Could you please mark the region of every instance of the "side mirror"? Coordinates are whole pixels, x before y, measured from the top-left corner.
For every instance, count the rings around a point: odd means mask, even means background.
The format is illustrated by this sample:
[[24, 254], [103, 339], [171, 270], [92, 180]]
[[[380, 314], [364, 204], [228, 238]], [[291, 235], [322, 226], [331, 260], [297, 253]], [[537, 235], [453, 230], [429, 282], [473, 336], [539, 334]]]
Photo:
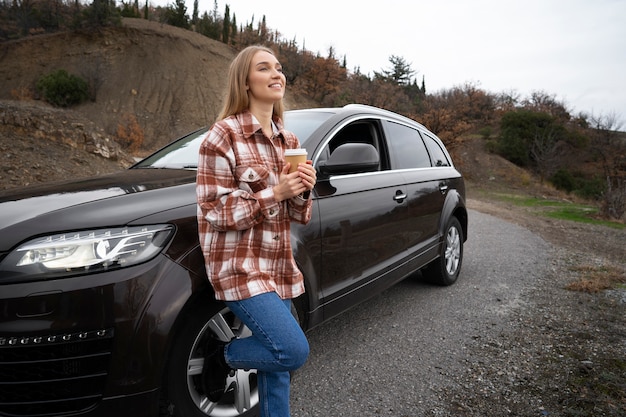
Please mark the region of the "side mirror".
[[327, 160], [321, 161], [318, 165], [320, 172], [325, 175], [348, 174], [378, 171], [380, 164], [380, 157], [375, 147], [369, 144], [359, 143], [346, 143], [336, 148]]

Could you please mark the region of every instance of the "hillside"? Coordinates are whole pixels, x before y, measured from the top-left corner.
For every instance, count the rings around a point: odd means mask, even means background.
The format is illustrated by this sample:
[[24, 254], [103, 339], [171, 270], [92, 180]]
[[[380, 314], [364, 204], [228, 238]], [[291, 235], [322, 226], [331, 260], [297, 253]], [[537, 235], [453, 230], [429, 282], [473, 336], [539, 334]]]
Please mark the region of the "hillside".
[[[115, 142], [117, 128], [130, 114], [135, 116], [144, 133], [144, 142], [140, 154], [152, 152], [174, 139], [199, 127], [211, 124], [219, 111], [229, 63], [237, 52], [232, 48], [194, 32], [142, 19], [123, 19], [123, 27], [103, 29], [97, 32], [59, 33], [34, 36], [0, 44], [0, 150], [2, 157], [0, 172], [0, 189], [48, 181], [96, 175], [128, 167], [132, 162], [131, 156], [125, 154]], [[70, 109], [56, 109], [35, 97], [35, 84], [40, 77], [60, 69], [81, 77], [97, 87], [95, 100]], [[304, 98], [294, 99], [288, 94], [285, 101], [289, 108], [310, 107], [313, 103]]]
[[[96, 100], [75, 108], [71, 111], [95, 123], [109, 135], [114, 135], [125, 116], [135, 115], [144, 132], [146, 150], [153, 150], [170, 140], [194, 129], [211, 123], [218, 113], [229, 64], [236, 52], [226, 45], [191, 31], [142, 19], [124, 19], [122, 28], [104, 28], [98, 32], [60, 33], [35, 36], [0, 44], [0, 99], [33, 99], [36, 81], [42, 76], [61, 69], [81, 77], [97, 87]], [[288, 96], [285, 100], [290, 107], [299, 107]]]

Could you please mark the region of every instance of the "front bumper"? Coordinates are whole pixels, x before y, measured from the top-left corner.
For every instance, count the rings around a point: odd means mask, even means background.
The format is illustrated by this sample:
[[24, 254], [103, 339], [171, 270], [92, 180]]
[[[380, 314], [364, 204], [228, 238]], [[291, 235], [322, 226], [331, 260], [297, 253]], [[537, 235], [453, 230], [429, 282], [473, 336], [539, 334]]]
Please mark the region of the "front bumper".
[[154, 416], [158, 411], [158, 392], [169, 341], [167, 337], [180, 310], [191, 293], [193, 277], [188, 270], [161, 255], [147, 263], [115, 271], [56, 280], [0, 285], [0, 416], [56, 416], [80, 414], [90, 416]]

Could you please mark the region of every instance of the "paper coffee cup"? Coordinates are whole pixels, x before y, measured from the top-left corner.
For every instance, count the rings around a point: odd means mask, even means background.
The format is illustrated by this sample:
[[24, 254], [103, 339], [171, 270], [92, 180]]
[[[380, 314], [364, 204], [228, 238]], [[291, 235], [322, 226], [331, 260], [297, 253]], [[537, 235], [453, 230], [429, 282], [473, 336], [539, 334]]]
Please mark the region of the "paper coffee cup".
[[307, 152], [305, 148], [301, 148], [297, 149], [289, 149], [285, 150], [285, 161], [292, 164], [289, 171], [290, 173], [296, 171], [299, 163], [306, 163], [307, 159]]

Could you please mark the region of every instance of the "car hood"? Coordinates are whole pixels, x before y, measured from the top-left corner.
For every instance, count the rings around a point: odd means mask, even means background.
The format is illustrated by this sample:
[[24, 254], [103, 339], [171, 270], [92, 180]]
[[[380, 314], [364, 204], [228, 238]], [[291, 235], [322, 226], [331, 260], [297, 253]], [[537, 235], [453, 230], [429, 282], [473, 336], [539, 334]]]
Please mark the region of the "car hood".
[[8, 250], [20, 242], [34, 236], [66, 231], [109, 227], [141, 223], [141, 219], [147, 216], [185, 206], [195, 205], [195, 184], [196, 172], [191, 170], [153, 169], [128, 169], [114, 174], [81, 180], [53, 183], [30, 187], [8, 190], [0, 192], [0, 251]]

